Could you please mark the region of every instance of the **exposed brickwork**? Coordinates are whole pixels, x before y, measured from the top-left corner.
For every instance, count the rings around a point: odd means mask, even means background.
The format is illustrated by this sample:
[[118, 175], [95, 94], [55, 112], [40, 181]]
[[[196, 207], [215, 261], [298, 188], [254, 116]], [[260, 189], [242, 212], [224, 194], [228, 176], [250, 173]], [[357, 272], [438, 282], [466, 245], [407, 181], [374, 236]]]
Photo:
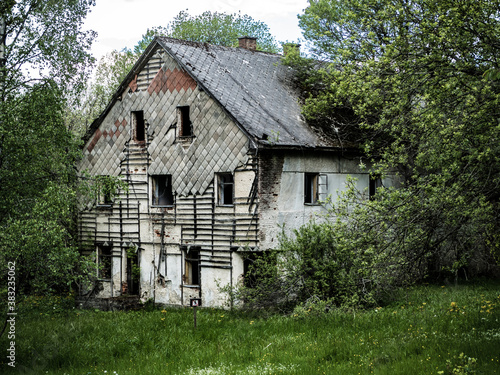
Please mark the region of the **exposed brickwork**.
[[257, 39], [252, 37], [243, 37], [239, 38], [239, 46], [240, 48], [244, 48], [250, 50], [255, 51], [257, 47]]
[[277, 210], [278, 205], [277, 194], [280, 190], [282, 172], [284, 161], [284, 155], [276, 151], [271, 152], [261, 152], [259, 160], [259, 208], [260, 216], [259, 220], [261, 224], [260, 240], [265, 241], [266, 230], [266, 226], [275, 227], [277, 223], [267, 223], [265, 219], [262, 218], [262, 213], [264, 213]]
[[164, 93], [168, 91], [171, 93], [175, 91], [180, 92], [183, 88], [186, 92], [189, 88], [190, 89], [194, 90], [197, 86], [196, 82], [185, 71], [174, 68], [172, 72], [170, 69], [165, 70], [160, 69], [152, 81], [147, 90], [150, 95], [152, 95], [154, 91], [157, 95], [160, 91]]
[[138, 87], [137, 80], [137, 75], [135, 75], [135, 78], [130, 82], [129, 87], [132, 93], [136, 91]]

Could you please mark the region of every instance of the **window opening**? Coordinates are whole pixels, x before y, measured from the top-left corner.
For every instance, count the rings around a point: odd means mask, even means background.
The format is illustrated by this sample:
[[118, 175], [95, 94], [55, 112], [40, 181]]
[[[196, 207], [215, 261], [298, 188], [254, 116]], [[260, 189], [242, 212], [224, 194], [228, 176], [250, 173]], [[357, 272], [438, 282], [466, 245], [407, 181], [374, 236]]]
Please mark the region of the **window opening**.
[[305, 177], [304, 182], [305, 180], [304, 191], [304, 204], [317, 204], [319, 197], [319, 191], [318, 187], [319, 173], [305, 173]]
[[190, 285], [200, 285], [200, 248], [191, 247], [185, 251], [185, 261], [184, 280], [185, 284]]
[[174, 206], [174, 200], [172, 186], [172, 175], [159, 175], [155, 176], [152, 176], [152, 206]]
[[[98, 180], [99, 186], [98, 185], [98, 190], [97, 205], [100, 206], [111, 206], [113, 203], [111, 186], [109, 184], [105, 183], [106, 179], [103, 178], [102, 180]], [[105, 177], [107, 176], [103, 176], [101, 177]]]
[[382, 183], [382, 179], [377, 175], [370, 175], [369, 180], [369, 199], [373, 199], [375, 197], [377, 189], [383, 186]]
[[178, 119], [179, 133], [179, 137], [189, 137], [193, 136], [192, 128], [192, 124], [190, 120], [190, 107], [188, 106], [181, 106], [176, 108], [178, 108]]
[[132, 121], [134, 132], [134, 140], [138, 142], [142, 142], [145, 141], [145, 126], [144, 115], [143, 111], [133, 111], [132, 114]]
[[104, 279], [111, 279], [112, 271], [112, 247], [110, 246], [98, 245], [98, 256], [99, 274], [99, 278]]
[[234, 179], [232, 173], [223, 173], [218, 175], [218, 201], [219, 205], [233, 205], [234, 201], [233, 197], [234, 185]]

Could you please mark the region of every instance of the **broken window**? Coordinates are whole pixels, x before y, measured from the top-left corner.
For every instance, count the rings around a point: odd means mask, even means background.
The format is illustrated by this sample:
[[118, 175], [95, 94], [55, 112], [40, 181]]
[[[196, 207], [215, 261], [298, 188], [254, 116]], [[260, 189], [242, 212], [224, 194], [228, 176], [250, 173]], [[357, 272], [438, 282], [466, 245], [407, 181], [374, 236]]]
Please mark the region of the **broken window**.
[[190, 107], [188, 106], [179, 106], [178, 108], [177, 106], [178, 116], [178, 133], [179, 137], [193, 137], [192, 124], [190, 120]]
[[145, 126], [144, 115], [143, 111], [134, 111], [131, 113], [132, 117], [132, 121], [134, 136], [134, 140], [138, 142], [144, 142], [145, 140], [145, 133], [146, 135]]
[[172, 175], [157, 175], [152, 177], [152, 206], [174, 206], [174, 199], [172, 187]]
[[318, 195], [318, 177], [319, 175], [315, 173], [306, 173], [305, 176], [305, 183], [304, 190], [305, 194], [304, 203], [307, 204], [316, 204], [318, 200], [319, 196]]
[[185, 252], [185, 266], [183, 279], [185, 284], [190, 285], [200, 285], [200, 247], [189, 247]]
[[108, 245], [98, 245], [98, 254], [99, 278], [104, 279], [111, 279], [112, 271], [112, 247]]
[[305, 173], [304, 178], [304, 204], [318, 204], [322, 201], [325, 201], [327, 197], [328, 185], [328, 180], [327, 175], [316, 173]]
[[100, 206], [108, 207], [112, 205], [113, 201], [112, 194], [112, 189], [110, 184], [105, 182], [108, 180], [106, 178], [109, 176], [98, 176], [98, 190], [97, 205]]
[[232, 173], [222, 173], [218, 175], [218, 205], [233, 205], [233, 201], [234, 181]]

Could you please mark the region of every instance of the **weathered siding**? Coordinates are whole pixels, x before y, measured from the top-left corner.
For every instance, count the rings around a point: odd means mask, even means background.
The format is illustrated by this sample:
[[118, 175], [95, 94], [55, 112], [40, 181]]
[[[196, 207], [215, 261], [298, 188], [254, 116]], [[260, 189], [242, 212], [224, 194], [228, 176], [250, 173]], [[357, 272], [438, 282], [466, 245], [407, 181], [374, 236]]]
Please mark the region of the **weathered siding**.
[[[217, 285], [235, 284], [240, 278], [243, 268], [243, 259], [237, 251], [258, 245], [258, 220], [254, 211], [257, 201], [249, 199], [255, 179], [255, 162], [249, 155], [249, 143], [246, 136], [226, 113], [212, 98], [199, 88], [194, 80], [166, 54], [156, 54], [134, 79], [107, 115], [99, 128], [85, 146], [80, 170], [86, 170], [92, 175], [119, 175], [129, 184], [129, 191], [121, 194], [110, 207], [95, 207], [80, 213], [80, 232], [82, 243], [92, 250], [100, 245], [112, 246], [112, 278], [100, 281], [102, 288], [98, 295], [103, 297], [118, 296], [124, 291], [131, 292], [133, 288], [125, 250], [132, 246], [139, 247], [137, 261], [140, 267], [140, 296], [144, 299], [153, 298], [158, 302], [174, 304], [188, 304], [191, 297], [201, 297], [205, 306], [221, 305], [224, 301]], [[154, 207], [151, 199], [152, 175], [171, 175], [175, 204], [171, 207]], [[219, 206], [217, 200], [216, 173], [231, 172], [234, 176], [234, 204], [230, 206]], [[187, 249], [200, 249], [200, 286], [186, 286], [185, 273], [185, 257]], [[193, 137], [179, 138], [177, 106], [189, 106], [189, 116], [192, 123]], [[147, 134], [144, 141], [134, 141], [132, 111], [143, 111]]]

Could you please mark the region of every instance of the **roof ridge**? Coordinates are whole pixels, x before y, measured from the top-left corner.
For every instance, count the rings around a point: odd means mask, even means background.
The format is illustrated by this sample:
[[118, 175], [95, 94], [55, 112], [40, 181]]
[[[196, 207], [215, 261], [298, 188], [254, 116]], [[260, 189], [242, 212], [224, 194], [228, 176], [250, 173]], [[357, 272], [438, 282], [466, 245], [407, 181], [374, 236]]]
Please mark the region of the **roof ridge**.
[[218, 48], [235, 51], [246, 51], [254, 53], [257, 53], [265, 55], [276, 56], [282, 56], [281, 54], [258, 50], [250, 50], [245, 48], [239, 47], [232, 47], [215, 44], [212, 44], [207, 42], [203, 42], [193, 41], [175, 38], [170, 37], [166, 36], [156, 36], [155, 38], [163, 40], [165, 42], [177, 43], [177, 44], [189, 46], [197, 48], [203, 48], [207, 49], [212, 47], [214, 48]]

